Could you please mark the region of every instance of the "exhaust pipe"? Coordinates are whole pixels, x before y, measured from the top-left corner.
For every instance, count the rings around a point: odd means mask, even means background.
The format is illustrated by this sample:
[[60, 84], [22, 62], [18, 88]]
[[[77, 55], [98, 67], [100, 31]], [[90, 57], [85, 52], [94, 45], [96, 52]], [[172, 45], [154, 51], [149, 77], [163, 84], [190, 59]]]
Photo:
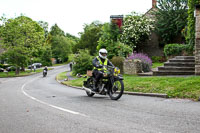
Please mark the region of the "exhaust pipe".
[[90, 89], [83, 86], [82, 89], [90, 93], [96, 93], [94, 92]]

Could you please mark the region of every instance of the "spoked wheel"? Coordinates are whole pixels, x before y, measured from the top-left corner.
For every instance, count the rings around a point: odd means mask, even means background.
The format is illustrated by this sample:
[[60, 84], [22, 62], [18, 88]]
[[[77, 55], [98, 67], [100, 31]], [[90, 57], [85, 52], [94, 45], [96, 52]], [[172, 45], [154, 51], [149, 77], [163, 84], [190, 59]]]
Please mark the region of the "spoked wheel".
[[[87, 87], [92, 90], [93, 86], [94, 86], [94, 82], [93, 78], [88, 78], [87, 83]], [[90, 97], [91, 97], [96, 93], [86, 91], [86, 94]]]
[[122, 80], [118, 80], [114, 81], [113, 85], [110, 91], [109, 90], [109, 95], [112, 100], [118, 100], [122, 95], [124, 91], [124, 84]]

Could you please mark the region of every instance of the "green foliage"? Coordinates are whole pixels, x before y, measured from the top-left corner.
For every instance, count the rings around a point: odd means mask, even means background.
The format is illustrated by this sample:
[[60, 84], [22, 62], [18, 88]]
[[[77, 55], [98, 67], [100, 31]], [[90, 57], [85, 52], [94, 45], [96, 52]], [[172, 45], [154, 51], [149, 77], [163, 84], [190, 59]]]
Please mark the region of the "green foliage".
[[119, 56], [115, 56], [111, 59], [111, 63], [112, 62], [114, 66], [119, 68], [121, 73], [123, 73], [123, 66], [124, 58]]
[[186, 25], [187, 23], [187, 0], [158, 0], [158, 6], [157, 10], [154, 11], [156, 19], [155, 28], [156, 33], [160, 36], [160, 45], [163, 46], [166, 44], [173, 43], [174, 43], [177, 36], [181, 36], [181, 32]]
[[131, 15], [127, 15], [124, 19], [123, 28], [123, 32], [121, 37], [121, 41], [125, 44], [126, 44], [133, 48], [138, 47], [140, 43], [144, 42], [148, 38], [150, 34], [152, 29], [154, 28], [152, 24], [153, 20], [149, 19], [144, 16], [137, 14], [133, 12]]
[[189, 51], [191, 51], [191, 46], [190, 45], [178, 44], [167, 44], [166, 46], [165, 44], [164, 51], [165, 56], [169, 57], [170, 56], [180, 56], [184, 54], [189, 55], [193, 54]]
[[81, 74], [85, 74], [87, 71], [88, 70], [92, 70], [93, 68], [92, 62], [93, 58], [92, 55], [91, 57], [88, 50], [79, 50], [79, 54], [77, 54], [74, 58], [75, 65], [74, 63], [73, 67], [72, 71], [73, 69], [73, 75], [75, 75], [79, 73]]
[[38, 24], [43, 28], [44, 32], [44, 35], [46, 39], [48, 36], [48, 23], [43, 21], [39, 21]]
[[50, 30], [50, 34], [53, 36], [65, 36], [65, 34], [63, 30], [59, 28], [60, 27], [56, 24], [52, 26]]
[[125, 57], [130, 53], [132, 52], [132, 48], [128, 47], [130, 46], [124, 44], [120, 42], [118, 38], [119, 38], [120, 34], [119, 29], [116, 25], [108, 23], [105, 23], [102, 28], [101, 34], [102, 34], [98, 42], [97, 51], [99, 51], [99, 49], [103, 48], [107, 49], [108, 53], [108, 58], [111, 59], [112, 59], [113, 56], [121, 56]]
[[71, 40], [75, 41], [76, 42], [80, 41], [79, 40], [79, 38], [75, 36], [70, 34], [71, 33], [66, 33], [66, 35], [65, 36]]
[[[30, 58], [34, 56], [38, 56], [38, 52], [44, 42], [44, 31], [40, 26], [38, 23], [27, 17], [23, 16], [20, 16], [14, 19], [2, 19], [2, 23], [3, 23], [0, 28], [1, 44], [4, 49], [5, 49], [5, 53], [3, 55], [4, 59], [7, 59], [7, 62], [12, 64], [16, 66], [17, 68], [26, 66], [27, 63]], [[19, 69], [17, 69], [16, 74], [20, 73], [19, 72]]]
[[152, 56], [151, 59], [153, 63], [165, 62], [166, 60], [166, 58], [162, 56]]
[[52, 59], [52, 54], [51, 47], [49, 46], [44, 46], [42, 49], [42, 53], [40, 59], [41, 57], [41, 62], [43, 66], [52, 66], [51, 57]]
[[77, 45], [75, 45], [75, 47], [73, 49], [74, 52], [78, 52], [79, 49], [88, 49], [90, 54], [91, 55], [95, 55], [96, 53], [96, 48], [98, 44], [98, 42], [97, 42], [99, 39], [101, 35], [100, 33], [102, 25], [100, 22], [96, 21], [88, 25], [87, 23], [84, 27], [84, 32], [80, 33], [81, 36], [79, 41]]
[[69, 39], [63, 36], [62, 36], [56, 35], [58, 36], [52, 36], [51, 45], [52, 43], [52, 56], [62, 62], [64, 62], [68, 60], [68, 56], [71, 52], [71, 44]]
[[194, 47], [195, 41], [195, 20], [194, 16], [195, 4], [200, 4], [200, 0], [188, 0], [188, 12], [187, 25], [187, 29], [186, 27], [187, 31], [186, 38], [187, 44], [193, 45], [191, 46]]

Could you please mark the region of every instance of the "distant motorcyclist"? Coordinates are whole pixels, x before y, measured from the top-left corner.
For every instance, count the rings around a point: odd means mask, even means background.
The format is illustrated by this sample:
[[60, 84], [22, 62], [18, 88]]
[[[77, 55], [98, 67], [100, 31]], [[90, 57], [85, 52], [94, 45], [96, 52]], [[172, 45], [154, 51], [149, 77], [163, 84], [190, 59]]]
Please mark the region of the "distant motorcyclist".
[[43, 70], [43, 76], [45, 77], [47, 74], [48, 69], [46, 65]]
[[97, 86], [99, 81], [103, 76], [103, 70], [105, 70], [107, 69], [102, 67], [104, 66], [108, 66], [107, 65], [111, 66], [115, 67], [114, 66], [107, 58], [107, 53], [108, 53], [106, 49], [103, 48], [99, 50], [99, 56], [95, 57], [92, 62], [93, 66], [94, 66], [93, 73], [93, 74], [95, 78], [95, 84], [93, 88], [94, 89], [92, 90], [97, 92], [98, 91], [98, 87]]

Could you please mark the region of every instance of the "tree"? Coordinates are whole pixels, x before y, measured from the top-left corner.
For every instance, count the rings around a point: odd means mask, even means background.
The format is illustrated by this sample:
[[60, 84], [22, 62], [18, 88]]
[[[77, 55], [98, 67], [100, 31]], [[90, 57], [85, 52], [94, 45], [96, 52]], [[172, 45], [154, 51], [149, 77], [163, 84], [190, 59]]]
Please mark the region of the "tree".
[[53, 57], [57, 59], [58, 61], [63, 62], [67, 61], [68, 60], [68, 56], [71, 52], [71, 44], [70, 40], [63, 36], [62, 36], [56, 35], [58, 36], [52, 36], [51, 44], [52, 52]]
[[80, 33], [81, 36], [79, 41], [75, 47], [77, 49], [74, 51], [78, 52], [79, 49], [88, 49], [90, 54], [92, 55], [96, 54], [96, 48], [98, 44], [98, 41], [101, 35], [100, 32], [101, 34], [101, 30], [102, 24], [98, 21], [94, 21], [96, 22], [92, 22], [92, 23], [88, 25], [87, 23], [84, 27], [84, 32]]
[[41, 57], [40, 55], [42, 65], [45, 66], [51, 66], [52, 64], [51, 60], [52, 56], [52, 51], [50, 46], [48, 45], [46, 45], [42, 47], [41, 52]]
[[61, 36], [65, 36], [65, 35], [64, 31], [60, 28], [59, 28], [57, 24], [56, 24], [52, 26], [50, 30], [50, 34], [53, 36], [57, 36], [57, 35]]
[[166, 44], [172, 43], [176, 42], [173, 40], [179, 36], [180, 38], [181, 34], [182, 29], [183, 30], [187, 23], [187, 0], [158, 0], [157, 9], [156, 11], [155, 9], [155, 19], [156, 17], [155, 30], [158, 35], [159, 35], [160, 39], [160, 45], [163, 46]]
[[140, 15], [133, 12], [131, 15], [128, 15], [124, 18], [123, 31], [121, 38], [121, 41], [126, 44], [133, 48], [133, 49], [139, 47], [140, 43], [143, 43], [149, 36], [153, 28], [154, 28], [152, 24], [153, 20], [150, 19], [145, 17], [145, 16]]
[[44, 32], [43, 30], [38, 23], [27, 17], [23, 16], [20, 16], [14, 19], [1, 19], [3, 24], [1, 25], [0, 30], [1, 44], [4, 49], [5, 49], [4, 56], [8, 59], [7, 61], [17, 67], [16, 72], [16, 74], [19, 74], [19, 68], [22, 67], [26, 66], [27, 63], [30, 58], [33, 57], [38, 54], [38, 52], [44, 42]]
[[55, 25], [51, 27], [50, 34], [48, 37], [48, 43], [52, 44], [51, 45], [52, 52], [52, 56], [57, 59], [58, 62], [64, 62], [68, 60], [68, 56], [71, 52], [71, 47], [74, 45], [75, 41], [74, 42], [75, 37], [69, 34], [65, 34], [68, 36], [66, 37], [64, 32], [61, 28], [60, 29], [56, 23]]
[[45, 37], [46, 39], [48, 36], [48, 23], [43, 21], [39, 21], [38, 24], [42, 27], [44, 31]]
[[119, 29], [117, 25], [112, 23], [105, 23], [102, 28], [101, 32], [101, 36], [98, 42], [97, 51], [98, 51], [102, 48], [103, 48], [107, 49], [108, 53], [108, 58], [110, 59], [114, 56], [122, 56], [127, 57], [125, 56], [133, 50], [129, 47], [130, 46], [124, 44], [119, 41], [120, 34]]

